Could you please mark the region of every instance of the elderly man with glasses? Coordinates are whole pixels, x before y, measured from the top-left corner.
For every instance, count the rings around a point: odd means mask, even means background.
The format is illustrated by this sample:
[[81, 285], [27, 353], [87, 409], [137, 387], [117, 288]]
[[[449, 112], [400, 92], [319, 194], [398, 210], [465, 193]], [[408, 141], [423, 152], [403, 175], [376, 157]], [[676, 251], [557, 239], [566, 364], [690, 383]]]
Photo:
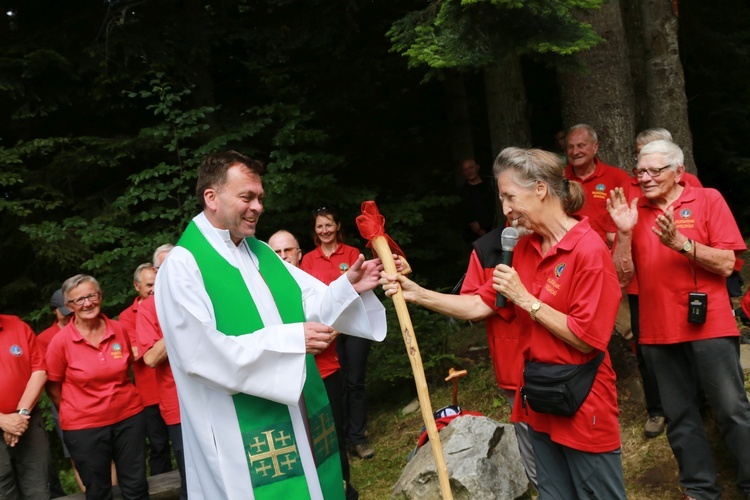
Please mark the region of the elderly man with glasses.
[[714, 499], [721, 495], [710, 446], [701, 419], [697, 384], [701, 384], [728, 447], [738, 462], [737, 484], [746, 497], [750, 499], [750, 407], [744, 387], [744, 376], [739, 360], [739, 334], [727, 294], [725, 279], [732, 271], [737, 253], [747, 249], [729, 208], [722, 196], [715, 189], [697, 188], [680, 182], [685, 169], [683, 152], [670, 141], [658, 140], [645, 145], [640, 151], [634, 172], [643, 194], [629, 203], [623, 189], [614, 189], [606, 205], [617, 228], [617, 241], [614, 252], [614, 262], [622, 285], [632, 280], [634, 270], [650, 279], [640, 282], [640, 320], [647, 327], [640, 334], [643, 355], [654, 370], [667, 422], [667, 437], [679, 466], [679, 480], [687, 498]]

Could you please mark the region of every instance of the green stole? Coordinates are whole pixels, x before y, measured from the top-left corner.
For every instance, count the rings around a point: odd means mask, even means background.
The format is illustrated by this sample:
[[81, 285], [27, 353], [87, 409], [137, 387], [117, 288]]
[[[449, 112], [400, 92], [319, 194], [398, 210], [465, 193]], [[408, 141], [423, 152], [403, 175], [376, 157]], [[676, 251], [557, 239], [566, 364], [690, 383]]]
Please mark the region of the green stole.
[[[288, 406], [261, 398], [241, 393], [232, 396], [242, 437], [255, 498], [259, 500], [298, 499], [309, 499], [310, 495], [300, 458]], [[249, 335], [265, 326], [239, 270], [224, 259], [201, 233], [195, 222], [191, 221], [178, 243], [192, 254], [197, 263], [213, 307], [217, 330], [229, 336]], [[303, 392], [309, 426], [310, 440], [324, 499], [343, 499], [345, 495], [338, 446], [332, 414], [325, 387], [312, 355], [306, 355], [306, 377]], [[267, 246], [252, 237], [245, 240], [259, 262], [259, 271], [270, 290], [284, 324], [305, 322], [300, 288], [280, 258]]]

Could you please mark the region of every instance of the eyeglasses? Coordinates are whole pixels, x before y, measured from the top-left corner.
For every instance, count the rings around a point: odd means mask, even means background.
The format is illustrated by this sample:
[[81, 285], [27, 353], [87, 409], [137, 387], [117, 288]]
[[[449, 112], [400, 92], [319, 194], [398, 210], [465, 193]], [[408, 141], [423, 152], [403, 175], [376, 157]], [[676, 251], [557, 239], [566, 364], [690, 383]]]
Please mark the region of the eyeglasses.
[[95, 292], [86, 296], [75, 299], [71, 299], [66, 302], [69, 304], [74, 304], [79, 307], [83, 305], [87, 300], [94, 304], [100, 302], [101, 292]]
[[299, 247], [287, 247], [289, 248], [278, 249], [274, 250], [276, 254], [280, 255], [285, 255], [285, 254], [294, 252], [299, 250]]
[[318, 214], [321, 212], [328, 212], [329, 210], [329, 208], [325, 206], [322, 206], [312, 211], [312, 214], [313, 216]]
[[632, 171], [636, 178], [641, 178], [646, 172], [653, 179], [657, 178], [661, 175], [662, 171], [669, 168], [675, 165], [667, 165], [660, 168], [651, 168], [643, 169], [633, 168]]

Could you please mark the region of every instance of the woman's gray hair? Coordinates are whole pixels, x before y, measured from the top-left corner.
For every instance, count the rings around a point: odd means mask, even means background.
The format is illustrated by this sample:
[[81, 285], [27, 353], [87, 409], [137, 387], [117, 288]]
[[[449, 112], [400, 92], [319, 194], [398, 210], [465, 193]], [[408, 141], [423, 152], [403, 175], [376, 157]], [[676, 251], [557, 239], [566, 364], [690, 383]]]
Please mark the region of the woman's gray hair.
[[644, 155], [653, 154], [660, 154], [665, 164], [675, 167], [680, 165], [684, 165], [684, 154], [680, 147], [671, 141], [661, 140], [656, 140], [644, 145], [638, 156], [639, 161]]
[[564, 175], [565, 165], [558, 155], [539, 149], [527, 149], [515, 147], [509, 147], [502, 150], [496, 159], [493, 168], [493, 173], [496, 180], [504, 171], [510, 171], [516, 183], [526, 189], [532, 189], [538, 181], [545, 183], [551, 196], [560, 200], [566, 213], [573, 214], [580, 210], [585, 200], [585, 194], [580, 183], [566, 179]]
[[67, 303], [69, 297], [68, 296], [69, 292], [75, 288], [83, 283], [87, 282], [92, 283], [95, 287], [97, 292], [101, 292], [101, 288], [97, 280], [92, 276], [83, 274], [79, 274], [67, 279], [62, 286], [62, 291], [65, 302]]

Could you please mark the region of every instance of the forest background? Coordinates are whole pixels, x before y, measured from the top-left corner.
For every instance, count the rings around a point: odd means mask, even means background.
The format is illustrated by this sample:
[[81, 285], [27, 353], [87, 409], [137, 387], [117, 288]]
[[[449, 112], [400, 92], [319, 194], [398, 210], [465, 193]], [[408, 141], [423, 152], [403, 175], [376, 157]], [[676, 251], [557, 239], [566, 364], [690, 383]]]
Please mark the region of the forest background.
[[[750, 167], [750, 87], [746, 82], [750, 59], [750, 5], [747, 1], [653, 0], [445, 0], [432, 2], [397, 0], [165, 0], [159, 1], [5, 0], [0, 23], [0, 299], [3, 314], [18, 314], [40, 331], [52, 322], [47, 300], [66, 278], [81, 272], [95, 275], [103, 285], [105, 312], [114, 317], [133, 300], [132, 273], [162, 243], [175, 241], [199, 209], [194, 194], [196, 170], [203, 156], [216, 150], [235, 149], [268, 163], [264, 183], [268, 196], [257, 236], [264, 240], [280, 227], [299, 235], [304, 250], [311, 250], [310, 215], [317, 207], [333, 205], [342, 213], [348, 243], [364, 248], [353, 221], [363, 200], [375, 199], [386, 218], [388, 231], [404, 249], [420, 284], [447, 290], [462, 276], [468, 256], [462, 237], [458, 198], [459, 161], [475, 156], [487, 177], [499, 149], [511, 145], [554, 148], [553, 134], [578, 122], [591, 123], [600, 133], [600, 158], [629, 171], [633, 166], [633, 137], [647, 127], [667, 127], [687, 153], [686, 164], [708, 186], [718, 188], [728, 201], [744, 234], [750, 230], [748, 199]], [[424, 338], [423, 355], [429, 370], [452, 358], [444, 341], [452, 326], [423, 311], [414, 311], [416, 328], [441, 333]], [[387, 354], [400, 348], [398, 335], [373, 351], [371, 380], [393, 384], [410, 376], [406, 357]]]

